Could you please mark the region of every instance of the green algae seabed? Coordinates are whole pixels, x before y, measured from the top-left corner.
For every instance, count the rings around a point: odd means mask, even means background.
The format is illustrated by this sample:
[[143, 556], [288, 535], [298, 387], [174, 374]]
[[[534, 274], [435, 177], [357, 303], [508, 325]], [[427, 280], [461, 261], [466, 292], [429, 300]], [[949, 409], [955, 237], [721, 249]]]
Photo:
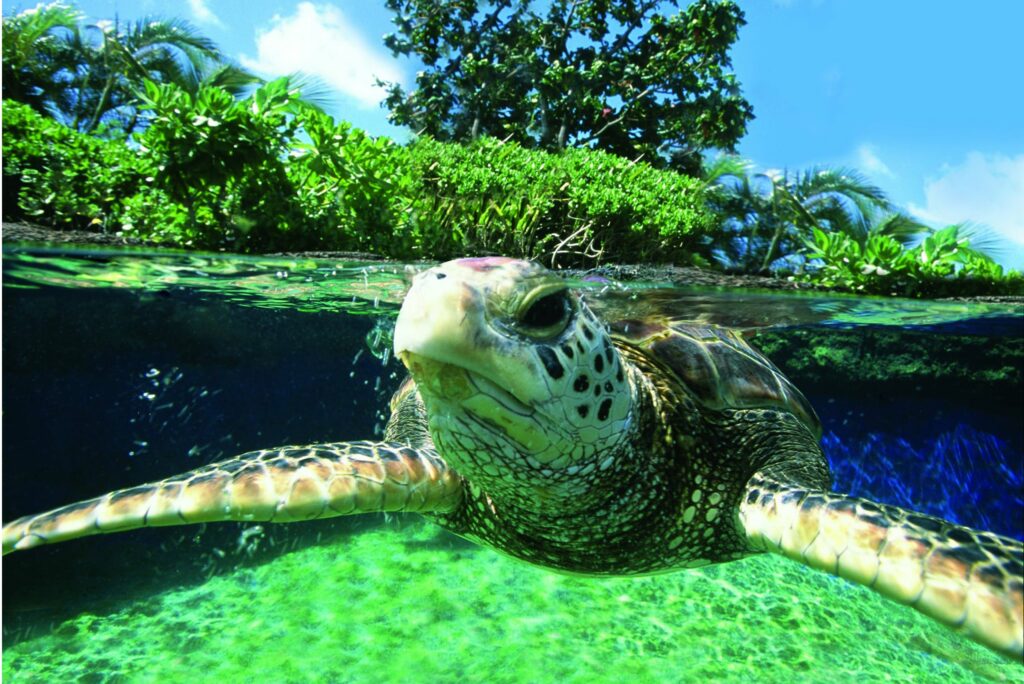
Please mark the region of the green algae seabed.
[[261, 564], [233, 569], [195, 585], [128, 600], [102, 616], [85, 612], [52, 626], [48, 633], [21, 640], [3, 651], [4, 682], [532, 682], [766, 682], [855, 681], [928, 682], [1024, 681], [1024, 667], [986, 650], [909, 609], [890, 603], [865, 589], [776, 557], [760, 556], [725, 565], [644, 578], [598, 579], [559, 575], [465, 543], [429, 523], [410, 517], [392, 517], [389, 525], [287, 553]]

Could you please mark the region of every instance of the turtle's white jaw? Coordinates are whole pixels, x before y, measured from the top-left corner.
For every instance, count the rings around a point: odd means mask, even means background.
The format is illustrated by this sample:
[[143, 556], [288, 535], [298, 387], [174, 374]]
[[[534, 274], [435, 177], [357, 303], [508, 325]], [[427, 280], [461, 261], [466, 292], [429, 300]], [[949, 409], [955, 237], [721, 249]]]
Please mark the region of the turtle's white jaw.
[[475, 481], [490, 480], [488, 491], [512, 490], [521, 497], [524, 484], [549, 496], [578, 495], [590, 472], [610, 467], [631, 420], [632, 386], [602, 324], [569, 291], [562, 280], [536, 264], [502, 258], [458, 259], [417, 275], [402, 307], [395, 330], [395, 353], [411, 371], [427, 407], [432, 437], [453, 466]]

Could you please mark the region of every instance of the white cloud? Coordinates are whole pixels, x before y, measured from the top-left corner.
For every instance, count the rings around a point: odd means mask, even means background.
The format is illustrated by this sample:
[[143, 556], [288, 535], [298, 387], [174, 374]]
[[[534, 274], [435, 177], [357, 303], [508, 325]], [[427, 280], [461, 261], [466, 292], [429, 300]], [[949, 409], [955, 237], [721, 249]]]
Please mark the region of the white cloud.
[[858, 169], [874, 177], [891, 178], [896, 176], [878, 155], [877, 148], [873, 145], [865, 143], [859, 146], [855, 153], [855, 164]]
[[188, 0], [188, 5], [195, 20], [200, 23], [218, 26], [223, 26], [223, 22], [219, 19], [209, 7], [206, 0]]
[[1024, 252], [1024, 154], [1009, 156], [999, 154], [987, 155], [977, 152], [970, 152], [962, 163], [955, 165], [944, 165], [935, 177], [927, 178], [924, 189], [925, 206], [909, 205], [909, 210], [923, 220], [943, 225], [967, 221], [986, 225], [1011, 242], [1011, 249], [1018, 253], [1010, 258], [1016, 263]]
[[256, 59], [241, 56], [241, 63], [252, 70], [276, 76], [298, 71], [319, 77], [330, 86], [353, 98], [361, 105], [368, 108], [376, 107], [385, 93], [375, 85], [375, 76], [387, 81], [402, 81], [402, 72], [383, 49], [370, 44], [338, 7], [330, 4], [315, 5], [310, 2], [299, 2], [294, 15], [283, 17], [275, 14], [270, 28], [257, 32], [256, 41], [258, 53]]

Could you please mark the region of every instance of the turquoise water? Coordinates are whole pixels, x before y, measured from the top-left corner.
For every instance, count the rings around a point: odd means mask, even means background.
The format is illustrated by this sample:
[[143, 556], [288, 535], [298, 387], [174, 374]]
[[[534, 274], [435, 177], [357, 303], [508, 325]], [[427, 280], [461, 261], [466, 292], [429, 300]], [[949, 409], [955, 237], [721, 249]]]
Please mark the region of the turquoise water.
[[[4, 681], [556, 682], [681, 681], [1024, 681], [1024, 669], [860, 587], [769, 556], [652, 578], [599, 580], [558, 575], [469, 544], [413, 516], [372, 516], [289, 526], [218, 525], [151, 530], [94, 538], [8, 556], [3, 561]], [[6, 249], [4, 256], [3, 519], [161, 477], [254, 448], [293, 443], [375, 437], [382, 428], [387, 398], [403, 374], [388, 352], [390, 330], [410, 274], [418, 267], [343, 262]], [[598, 310], [711, 322], [743, 328], [806, 392], [824, 419], [826, 448], [841, 488], [1020, 537], [1024, 315], [1019, 305], [909, 301], [670, 288], [657, 283], [621, 285], [574, 276]]]

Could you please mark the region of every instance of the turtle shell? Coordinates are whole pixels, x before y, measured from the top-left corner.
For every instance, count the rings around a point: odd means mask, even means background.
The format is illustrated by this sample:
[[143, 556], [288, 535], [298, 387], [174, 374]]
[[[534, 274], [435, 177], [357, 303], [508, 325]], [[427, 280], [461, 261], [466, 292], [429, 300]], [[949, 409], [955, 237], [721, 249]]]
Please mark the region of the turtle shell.
[[751, 347], [737, 331], [710, 325], [675, 323], [671, 325], [634, 320], [623, 320], [610, 325], [614, 337], [646, 352], [676, 374], [680, 381], [701, 404], [714, 409], [741, 408], [776, 408], [789, 411], [804, 423], [818, 439], [821, 435], [821, 424], [810, 403], [770, 360]]

